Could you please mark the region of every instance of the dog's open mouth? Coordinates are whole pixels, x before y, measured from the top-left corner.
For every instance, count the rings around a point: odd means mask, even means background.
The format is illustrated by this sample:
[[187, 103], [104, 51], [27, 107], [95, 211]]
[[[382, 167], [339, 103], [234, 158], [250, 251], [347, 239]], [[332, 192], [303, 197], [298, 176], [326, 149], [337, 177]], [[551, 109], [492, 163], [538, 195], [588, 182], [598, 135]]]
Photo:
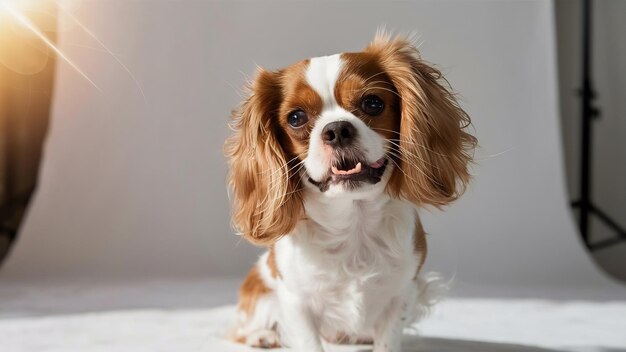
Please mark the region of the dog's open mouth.
[[328, 189], [330, 185], [344, 183], [351, 188], [356, 188], [360, 182], [375, 184], [380, 182], [386, 168], [388, 160], [385, 156], [372, 163], [361, 161], [354, 159], [344, 159], [336, 161], [330, 168], [328, 175], [323, 181], [316, 181], [309, 178], [309, 181], [318, 187], [322, 192]]
[[331, 172], [330, 179], [341, 180], [360, 178], [362, 176], [376, 176], [381, 177], [386, 165], [386, 160], [384, 157], [370, 164], [354, 160], [342, 160], [335, 165], [331, 165]]

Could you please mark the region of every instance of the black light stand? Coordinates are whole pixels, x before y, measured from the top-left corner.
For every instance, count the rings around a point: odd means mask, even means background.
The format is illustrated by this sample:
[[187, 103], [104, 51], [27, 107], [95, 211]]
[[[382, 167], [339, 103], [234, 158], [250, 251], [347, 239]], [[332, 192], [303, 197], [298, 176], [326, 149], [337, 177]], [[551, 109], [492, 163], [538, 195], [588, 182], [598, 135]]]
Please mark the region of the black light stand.
[[[592, 167], [591, 163], [592, 151], [592, 120], [599, 115], [599, 111], [593, 104], [596, 94], [592, 86], [591, 75], [592, 7], [592, 0], [582, 0], [582, 23], [583, 27], [582, 46], [582, 87], [580, 91], [582, 110], [581, 167], [580, 199], [572, 203], [573, 207], [579, 208], [579, 226], [582, 238], [589, 249], [593, 251], [611, 246], [626, 240], [626, 231], [594, 204], [591, 198], [591, 185]], [[603, 240], [595, 243], [591, 243], [589, 232], [589, 225], [590, 215], [595, 215], [610, 228], [616, 232], [616, 237]]]

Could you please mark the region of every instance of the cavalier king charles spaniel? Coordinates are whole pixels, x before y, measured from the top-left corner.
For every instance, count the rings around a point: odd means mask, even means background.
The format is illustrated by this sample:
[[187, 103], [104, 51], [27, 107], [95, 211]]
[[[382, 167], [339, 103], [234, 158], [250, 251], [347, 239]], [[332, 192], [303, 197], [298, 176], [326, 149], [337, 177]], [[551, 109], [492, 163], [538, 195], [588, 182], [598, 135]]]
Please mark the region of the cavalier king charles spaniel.
[[231, 336], [234, 340], [252, 346], [268, 348], [288, 346], [299, 352], [322, 352], [326, 343], [373, 343], [374, 352], [399, 352], [403, 328], [415, 322], [428, 306], [429, 281], [420, 273], [427, 251], [425, 235], [416, 208], [427, 206], [441, 207], [459, 198], [470, 178], [469, 167], [477, 140], [466, 131], [471, 119], [459, 105], [440, 71], [423, 61], [417, 49], [408, 39], [379, 34], [364, 50], [308, 59], [276, 71], [259, 70], [242, 105], [233, 114], [233, 135], [225, 142], [230, 169], [229, 182], [233, 192], [233, 222], [237, 230], [248, 240], [267, 249], [250, 271], [240, 290], [237, 324]]

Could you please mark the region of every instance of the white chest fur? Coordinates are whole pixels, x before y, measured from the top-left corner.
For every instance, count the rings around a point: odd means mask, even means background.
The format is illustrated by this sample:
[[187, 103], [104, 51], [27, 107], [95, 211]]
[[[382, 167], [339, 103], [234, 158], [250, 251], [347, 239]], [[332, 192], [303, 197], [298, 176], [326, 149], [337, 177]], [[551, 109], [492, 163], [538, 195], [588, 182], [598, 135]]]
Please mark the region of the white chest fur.
[[400, 298], [415, 286], [412, 282], [416, 272], [419, 254], [415, 253], [413, 242], [416, 214], [412, 205], [398, 200], [393, 200], [380, 192], [361, 199], [337, 199], [316, 195], [310, 196], [305, 202], [307, 219], [300, 222], [292, 234], [280, 240], [275, 247], [277, 264], [282, 276], [282, 284], [276, 289], [284, 289], [304, 298], [322, 334], [330, 336], [339, 332], [351, 334], [371, 330], [384, 309], [393, 298]]

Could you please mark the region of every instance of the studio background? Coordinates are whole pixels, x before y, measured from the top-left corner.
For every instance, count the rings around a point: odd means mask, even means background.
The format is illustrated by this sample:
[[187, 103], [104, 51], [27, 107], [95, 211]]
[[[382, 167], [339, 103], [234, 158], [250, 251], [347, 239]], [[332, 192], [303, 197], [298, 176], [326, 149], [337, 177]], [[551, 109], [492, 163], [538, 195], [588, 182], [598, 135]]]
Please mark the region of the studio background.
[[[3, 278], [66, 278], [106, 280], [169, 277], [242, 277], [260, 252], [234, 235], [230, 225], [222, 144], [228, 133], [229, 112], [241, 101], [240, 90], [257, 65], [274, 69], [308, 57], [362, 49], [384, 23], [391, 32], [416, 34], [424, 58], [440, 67], [461, 98], [461, 103], [472, 118], [481, 149], [476, 152], [475, 180], [463, 198], [444, 212], [433, 210], [422, 211], [430, 246], [428, 268], [456, 278], [458, 289], [500, 285], [513, 291], [535, 285], [592, 287], [607, 284], [580, 244], [566, 197], [558, 109], [556, 58], [552, 3], [540, 1], [463, 1], [392, 2], [385, 6], [373, 2], [297, 3], [278, 2], [144, 1], [83, 1], [73, 13], [97, 35], [97, 40], [61, 12], [59, 45], [89, 76], [91, 83], [66, 64], [59, 63], [51, 123], [38, 191], [18, 240], [2, 271]], [[98, 46], [104, 42], [115, 57]]]

